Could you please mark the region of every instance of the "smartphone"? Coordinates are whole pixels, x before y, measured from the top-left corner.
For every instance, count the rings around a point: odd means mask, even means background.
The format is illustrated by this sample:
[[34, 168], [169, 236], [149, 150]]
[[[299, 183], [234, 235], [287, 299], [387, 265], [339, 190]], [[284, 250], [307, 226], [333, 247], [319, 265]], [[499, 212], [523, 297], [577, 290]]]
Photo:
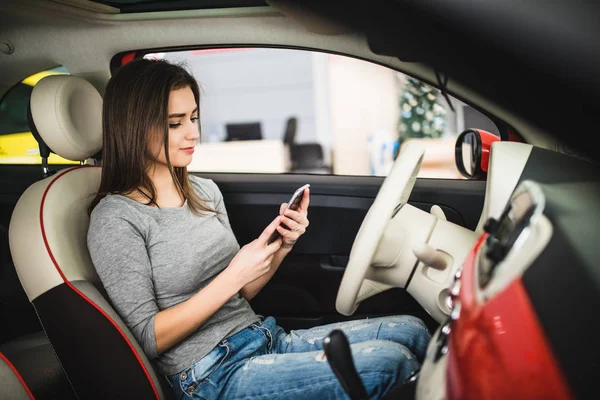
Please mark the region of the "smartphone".
[[[310, 184], [305, 184], [296, 190], [293, 194], [288, 202], [285, 210], [284, 211], [289, 209], [294, 210], [298, 208], [303, 197], [304, 190], [310, 187]], [[279, 232], [275, 230], [269, 239], [267, 243], [269, 244], [276, 240], [277, 238], [281, 236]], [[289, 228], [283, 224], [280, 225], [289, 230]]]

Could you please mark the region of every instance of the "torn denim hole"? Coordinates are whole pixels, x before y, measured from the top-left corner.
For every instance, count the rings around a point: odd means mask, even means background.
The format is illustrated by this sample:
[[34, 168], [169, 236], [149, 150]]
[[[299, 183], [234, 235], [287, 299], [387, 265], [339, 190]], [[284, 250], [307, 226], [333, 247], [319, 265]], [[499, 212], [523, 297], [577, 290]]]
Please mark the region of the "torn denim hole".
[[267, 365], [276, 363], [275, 362], [275, 358], [270, 358], [260, 357], [256, 357], [258, 358], [254, 358], [251, 362], [257, 364], [262, 364]]
[[247, 370], [249, 369], [251, 364], [267, 365], [271, 365], [275, 363], [276, 359], [276, 357], [270, 357], [262, 356], [260, 357], [253, 357], [248, 360], [245, 364], [243, 368], [243, 370]]
[[324, 351], [319, 351], [315, 357], [315, 361], [319, 362], [323, 362], [327, 361], [326, 355], [325, 355]]
[[365, 328], [369, 327], [369, 324], [363, 324], [355, 326], [351, 328], [350, 327], [350, 331], [356, 331], [361, 330]]
[[322, 336], [318, 336], [320, 337], [308, 338], [306, 338], [307, 342], [311, 344], [315, 344], [315, 342], [320, 341], [321, 341], [326, 337]]
[[367, 354], [365, 353], [370, 353], [379, 349], [375, 348], [376, 347], [367, 347], [363, 349], [362, 348], [361, 352]]
[[413, 354], [407, 349], [403, 347], [401, 347], [401, 353], [409, 360], [414, 358]]

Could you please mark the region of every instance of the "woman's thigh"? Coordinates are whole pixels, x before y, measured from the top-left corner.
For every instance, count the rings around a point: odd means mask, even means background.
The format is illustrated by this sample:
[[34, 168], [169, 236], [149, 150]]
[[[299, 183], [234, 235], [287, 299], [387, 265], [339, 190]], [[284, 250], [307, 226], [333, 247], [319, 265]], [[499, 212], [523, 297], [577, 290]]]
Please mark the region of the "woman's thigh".
[[[312, 351], [299, 353], [269, 354], [254, 357], [242, 363], [228, 373], [227, 381], [223, 386], [220, 398], [229, 399], [344, 399], [348, 398], [328, 363], [323, 351]], [[381, 398], [395, 384], [403, 381], [419, 368], [419, 364], [414, 355], [404, 346], [390, 341], [370, 340], [350, 345], [356, 368], [371, 399]]]
[[431, 335], [423, 322], [418, 318], [410, 316], [389, 316], [387, 317], [371, 318], [355, 320], [319, 326], [308, 329], [294, 330], [287, 333], [280, 329], [276, 336], [275, 345], [277, 352], [286, 353], [316, 351], [321, 350], [323, 340], [334, 329], [342, 330], [351, 344], [376, 339], [389, 340], [404, 346], [421, 361], [423, 360]]

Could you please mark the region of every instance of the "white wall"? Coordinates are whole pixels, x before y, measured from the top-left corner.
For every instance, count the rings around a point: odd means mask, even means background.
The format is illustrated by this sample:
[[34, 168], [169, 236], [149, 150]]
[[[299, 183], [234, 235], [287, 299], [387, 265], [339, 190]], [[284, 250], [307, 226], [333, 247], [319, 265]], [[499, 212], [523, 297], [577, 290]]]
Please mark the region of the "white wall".
[[[391, 141], [397, 139], [397, 127], [400, 109], [400, 97], [404, 84], [404, 77], [395, 71], [373, 63], [342, 56], [298, 50], [270, 49], [245, 49], [206, 50], [165, 54], [166, 59], [176, 61], [185, 60], [202, 86], [201, 115], [203, 142], [222, 141], [226, 136], [225, 124], [260, 121], [264, 140], [283, 140], [287, 118], [295, 115], [298, 119], [297, 143], [318, 142], [323, 146], [326, 164], [332, 165], [334, 174], [351, 175], [386, 175], [387, 165], [391, 166], [392, 159], [372, 172], [369, 137], [381, 133]], [[426, 153], [420, 176], [454, 177], [457, 171], [453, 165], [453, 138], [464, 115], [456, 115], [448, 110], [448, 139], [438, 142], [426, 141], [430, 148]], [[453, 101], [459, 112], [463, 111], [458, 100]]]
[[298, 118], [297, 142], [312, 142], [316, 140], [316, 122], [313, 89], [313, 65], [311, 53], [304, 51], [269, 49], [225, 49], [167, 54], [165, 58], [169, 60], [181, 60], [184, 55], [189, 65], [202, 88], [201, 109], [202, 141], [210, 141], [211, 134], [215, 134], [222, 141], [226, 136], [225, 124], [261, 121], [263, 139], [283, 139], [287, 118], [293, 116]]
[[329, 76], [331, 103], [331, 122], [335, 148], [333, 159], [333, 171], [337, 174], [360, 175], [370, 175], [370, 156], [368, 144], [368, 137], [380, 130], [387, 132], [391, 137], [397, 137], [397, 124], [399, 116], [399, 99], [400, 83], [396, 77], [396, 71], [368, 62], [340, 56], [329, 55]]

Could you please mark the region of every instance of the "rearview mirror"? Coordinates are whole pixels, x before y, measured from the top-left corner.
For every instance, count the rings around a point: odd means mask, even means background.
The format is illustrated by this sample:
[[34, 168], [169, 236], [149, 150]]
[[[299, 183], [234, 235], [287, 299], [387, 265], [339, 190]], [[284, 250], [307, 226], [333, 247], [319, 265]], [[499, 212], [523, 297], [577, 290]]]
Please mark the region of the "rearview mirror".
[[464, 177], [471, 179], [480, 179], [487, 175], [489, 160], [489, 156], [492, 143], [501, 139], [498, 136], [486, 131], [478, 129], [467, 129], [460, 134], [457, 138], [455, 146], [455, 160], [457, 168]]

